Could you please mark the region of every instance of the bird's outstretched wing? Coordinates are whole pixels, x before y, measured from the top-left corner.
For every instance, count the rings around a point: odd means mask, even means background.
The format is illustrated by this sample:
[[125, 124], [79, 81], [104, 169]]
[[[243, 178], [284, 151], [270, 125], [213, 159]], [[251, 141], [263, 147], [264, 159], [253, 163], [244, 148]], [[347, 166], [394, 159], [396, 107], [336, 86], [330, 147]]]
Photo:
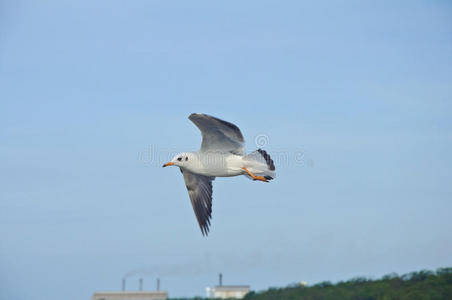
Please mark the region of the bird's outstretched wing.
[[203, 235], [207, 235], [209, 231], [210, 221], [212, 210], [212, 181], [216, 178], [195, 174], [190, 172], [186, 170], [181, 169], [191, 202], [197, 219], [202, 233]]
[[194, 114], [189, 115], [189, 119], [200, 129], [202, 136], [201, 152], [231, 152], [235, 154], [242, 155], [244, 154], [243, 145], [244, 147], [244, 139], [240, 130], [236, 125], [205, 114]]

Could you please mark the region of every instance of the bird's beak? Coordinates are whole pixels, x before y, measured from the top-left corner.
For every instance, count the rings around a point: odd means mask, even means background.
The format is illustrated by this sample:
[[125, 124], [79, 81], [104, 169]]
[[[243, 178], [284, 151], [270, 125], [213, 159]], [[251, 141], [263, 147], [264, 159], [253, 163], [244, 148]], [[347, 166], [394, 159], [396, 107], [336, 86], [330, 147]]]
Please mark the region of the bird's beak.
[[166, 163], [161, 167], [165, 167], [170, 166], [175, 164], [172, 162], [168, 162]]

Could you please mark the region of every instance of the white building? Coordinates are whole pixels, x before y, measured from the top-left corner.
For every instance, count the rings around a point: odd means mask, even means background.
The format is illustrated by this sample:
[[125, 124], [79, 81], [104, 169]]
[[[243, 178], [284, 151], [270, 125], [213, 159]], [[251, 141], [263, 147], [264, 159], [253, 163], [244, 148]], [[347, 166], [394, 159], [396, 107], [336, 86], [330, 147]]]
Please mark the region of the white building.
[[222, 286], [208, 287], [206, 289], [206, 293], [207, 297], [212, 298], [221, 298], [223, 299], [228, 298], [233, 298], [240, 299], [244, 297], [249, 291], [250, 293], [250, 286], [246, 285], [220, 285]]
[[96, 292], [92, 295], [91, 300], [167, 300], [168, 296], [167, 292], [163, 291], [113, 291], [113, 292], [110, 291], [106, 292]]

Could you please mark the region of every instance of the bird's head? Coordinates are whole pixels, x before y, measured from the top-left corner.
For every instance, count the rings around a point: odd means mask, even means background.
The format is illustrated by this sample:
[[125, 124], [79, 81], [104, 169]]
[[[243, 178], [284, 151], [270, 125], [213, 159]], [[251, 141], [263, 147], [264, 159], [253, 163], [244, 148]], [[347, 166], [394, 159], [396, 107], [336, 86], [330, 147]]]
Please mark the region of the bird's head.
[[188, 153], [184, 152], [176, 155], [172, 158], [172, 160], [164, 164], [162, 167], [173, 166], [185, 167], [186, 166], [193, 160], [193, 155], [192, 153]]

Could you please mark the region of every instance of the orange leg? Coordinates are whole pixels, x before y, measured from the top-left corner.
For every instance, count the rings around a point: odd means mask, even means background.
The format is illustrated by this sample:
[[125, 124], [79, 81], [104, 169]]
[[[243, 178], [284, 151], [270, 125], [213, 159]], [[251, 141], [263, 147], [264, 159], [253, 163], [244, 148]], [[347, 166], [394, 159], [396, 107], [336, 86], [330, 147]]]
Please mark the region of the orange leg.
[[243, 170], [254, 180], [258, 180], [266, 182], [268, 182], [268, 181], [265, 177], [261, 176], [257, 176], [244, 167], [241, 169]]

